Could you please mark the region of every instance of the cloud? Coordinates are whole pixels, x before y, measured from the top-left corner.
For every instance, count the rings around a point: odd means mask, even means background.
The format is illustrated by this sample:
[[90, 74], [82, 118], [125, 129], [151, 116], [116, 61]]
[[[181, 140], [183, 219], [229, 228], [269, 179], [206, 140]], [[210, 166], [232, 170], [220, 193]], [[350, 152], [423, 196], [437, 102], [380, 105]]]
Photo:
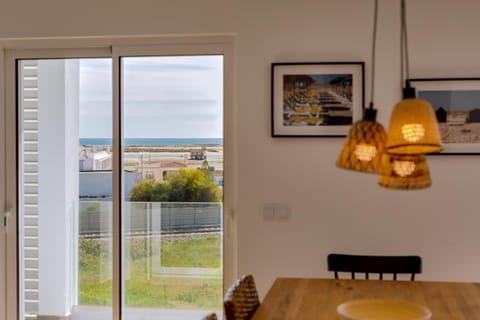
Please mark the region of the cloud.
[[[223, 137], [223, 56], [176, 56], [174, 57], [130, 57], [122, 59], [122, 93], [125, 133], [127, 137], [157, 138], [172, 137]], [[112, 117], [112, 92], [111, 59], [81, 59], [80, 70], [80, 137], [110, 137]]]

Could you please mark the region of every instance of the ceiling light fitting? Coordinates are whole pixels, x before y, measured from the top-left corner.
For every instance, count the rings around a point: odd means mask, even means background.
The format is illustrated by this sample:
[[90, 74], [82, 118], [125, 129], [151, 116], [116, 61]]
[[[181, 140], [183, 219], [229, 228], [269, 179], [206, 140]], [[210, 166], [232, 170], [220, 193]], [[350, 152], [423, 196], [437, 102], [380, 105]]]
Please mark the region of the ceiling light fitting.
[[340, 168], [363, 172], [378, 173], [381, 163], [381, 159], [385, 146], [387, 136], [385, 130], [381, 124], [376, 121], [377, 110], [373, 108], [374, 88], [376, 38], [378, 14], [378, 0], [375, 0], [374, 11], [373, 36], [372, 45], [372, 66], [370, 103], [368, 108], [364, 109], [362, 120], [355, 122], [352, 126], [347, 136], [346, 140], [336, 164]]
[[415, 90], [411, 88], [407, 80], [409, 76], [408, 43], [406, 20], [406, 7], [405, 0], [401, 0], [401, 82], [406, 86], [402, 89], [403, 99], [395, 105], [391, 117], [388, 132], [387, 143], [382, 161], [379, 183], [382, 187], [390, 189], [410, 190], [423, 189], [430, 187], [432, 183], [426, 159], [425, 154], [441, 151], [441, 140], [436, 117], [432, 107], [428, 101], [416, 98]]
[[382, 163], [380, 173], [380, 178], [378, 184], [384, 188], [400, 190], [413, 190], [424, 189], [430, 187], [432, 183], [425, 155], [391, 155], [385, 152], [382, 157]]
[[403, 99], [395, 105], [391, 117], [388, 132], [386, 151], [391, 154], [408, 154], [415, 155], [433, 153], [441, 151], [441, 139], [435, 114], [431, 105], [428, 101], [416, 98], [415, 92], [414, 88], [411, 88], [407, 80], [409, 76], [408, 43], [406, 20], [406, 7], [405, 0], [401, 0], [401, 83], [406, 85], [403, 89]]
[[440, 137], [437, 120], [435, 114], [431, 105], [425, 100], [413, 98], [408, 98], [402, 100], [396, 104], [392, 113], [388, 133], [386, 152], [393, 154], [427, 154], [441, 151]]
[[339, 157], [336, 163], [337, 167], [358, 171], [380, 173], [379, 185], [385, 188], [403, 190], [411, 190], [428, 188], [432, 184], [425, 154], [441, 151], [441, 141], [436, 117], [432, 107], [428, 101], [416, 98], [415, 90], [409, 86], [408, 80], [409, 76], [408, 45], [406, 22], [406, 7], [405, 0], [401, 0], [401, 35], [400, 39], [401, 61], [401, 83], [406, 85], [402, 88], [402, 100], [394, 106], [387, 136], [382, 125], [375, 121], [377, 110], [373, 109], [375, 65], [375, 55], [378, 12], [378, 0], [375, 0], [372, 51], [371, 101], [369, 107], [365, 109], [362, 120], [355, 122], [350, 130]]

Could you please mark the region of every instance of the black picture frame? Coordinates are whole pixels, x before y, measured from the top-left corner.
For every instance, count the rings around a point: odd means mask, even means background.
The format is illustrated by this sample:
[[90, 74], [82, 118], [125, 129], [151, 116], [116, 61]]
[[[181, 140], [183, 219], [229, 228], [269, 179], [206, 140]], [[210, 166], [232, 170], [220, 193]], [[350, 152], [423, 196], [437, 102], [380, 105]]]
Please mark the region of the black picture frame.
[[364, 62], [318, 62], [272, 63], [271, 70], [271, 137], [345, 137], [350, 129], [352, 123], [362, 118], [364, 106]]
[[407, 80], [407, 84], [414, 88], [416, 93], [416, 97], [429, 101], [433, 108], [436, 114], [442, 139], [442, 151], [432, 155], [480, 155], [480, 78], [413, 78]]

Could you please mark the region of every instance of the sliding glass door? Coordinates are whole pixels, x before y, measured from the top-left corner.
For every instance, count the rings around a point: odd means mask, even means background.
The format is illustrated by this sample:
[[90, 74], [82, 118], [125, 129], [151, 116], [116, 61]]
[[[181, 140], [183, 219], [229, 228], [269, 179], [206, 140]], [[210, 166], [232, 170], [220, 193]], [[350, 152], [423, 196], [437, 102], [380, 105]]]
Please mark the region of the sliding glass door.
[[[197, 55], [194, 49], [177, 56], [170, 46], [167, 54], [84, 54], [75, 59], [75, 50], [69, 50], [65, 58], [56, 53], [12, 52], [6, 61], [15, 64], [15, 68], [7, 68], [7, 74], [16, 74], [15, 90], [8, 95], [16, 106], [6, 114], [16, 125], [7, 125], [7, 138], [16, 140], [16, 145], [7, 145], [7, 151], [14, 151], [6, 165], [17, 173], [6, 177], [17, 187], [6, 195], [13, 202], [11, 222], [16, 226], [16, 233], [9, 236], [7, 272], [17, 274], [16, 281], [7, 283], [13, 296], [7, 301], [8, 315], [21, 319], [43, 318], [48, 319], [197, 319], [215, 310], [221, 317], [225, 260], [224, 255], [224, 201], [228, 187], [224, 182], [226, 162], [224, 157], [225, 57], [223, 50], [206, 54], [203, 46]], [[162, 45], [151, 51], [161, 51]]]
[[17, 62], [18, 125], [19, 239], [19, 264], [20, 312], [25, 319], [41, 316], [65, 316], [72, 313], [72, 308], [78, 305], [103, 306], [103, 315], [111, 317], [112, 291], [112, 247], [111, 243], [112, 229], [112, 179], [110, 146], [84, 146], [85, 137], [97, 136], [112, 141], [112, 104], [111, 59], [24, 59]]
[[123, 122], [123, 177], [125, 193], [122, 214], [122, 236], [123, 252], [122, 256], [124, 319], [140, 319], [146, 308], [160, 320], [167, 310], [176, 310], [176, 319], [194, 317], [198, 310], [222, 310], [222, 263], [223, 109], [223, 57], [219, 55], [202, 56], [168, 56], [126, 57], [121, 58]]

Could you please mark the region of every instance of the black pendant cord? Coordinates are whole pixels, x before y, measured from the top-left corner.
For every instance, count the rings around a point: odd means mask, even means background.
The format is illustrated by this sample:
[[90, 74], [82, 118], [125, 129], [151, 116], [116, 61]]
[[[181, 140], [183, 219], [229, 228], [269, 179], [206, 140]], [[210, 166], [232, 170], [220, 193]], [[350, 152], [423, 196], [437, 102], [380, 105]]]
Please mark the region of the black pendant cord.
[[375, 73], [375, 69], [376, 37], [377, 31], [378, 9], [378, 0], [375, 0], [374, 5], [374, 12], [373, 29], [372, 50], [371, 83], [370, 92], [371, 90], [370, 96], [370, 100], [369, 107], [364, 109], [363, 116], [363, 121], [370, 121], [375, 122], [376, 118], [377, 110], [373, 108], [374, 92]]
[[408, 37], [406, 19], [406, 7], [405, 0], [402, 0], [401, 3], [401, 41], [400, 45], [401, 51], [401, 79], [402, 85], [405, 80], [409, 78], [409, 69], [408, 46]]
[[400, 42], [400, 51], [401, 73], [401, 80], [400, 84], [402, 89], [403, 99], [410, 98], [415, 98], [415, 91], [413, 87], [412, 89], [406, 80], [410, 78], [409, 73], [410, 68], [409, 64], [408, 43], [408, 38], [406, 16], [406, 0], [401, 0], [401, 14], [400, 21], [401, 19]]
[[373, 109], [374, 92], [375, 72], [376, 49], [377, 28], [378, 18], [378, 0], [375, 0], [374, 5], [374, 12], [373, 29], [372, 50], [372, 55], [371, 53], [372, 60], [371, 71], [371, 75], [370, 100], [369, 109]]

